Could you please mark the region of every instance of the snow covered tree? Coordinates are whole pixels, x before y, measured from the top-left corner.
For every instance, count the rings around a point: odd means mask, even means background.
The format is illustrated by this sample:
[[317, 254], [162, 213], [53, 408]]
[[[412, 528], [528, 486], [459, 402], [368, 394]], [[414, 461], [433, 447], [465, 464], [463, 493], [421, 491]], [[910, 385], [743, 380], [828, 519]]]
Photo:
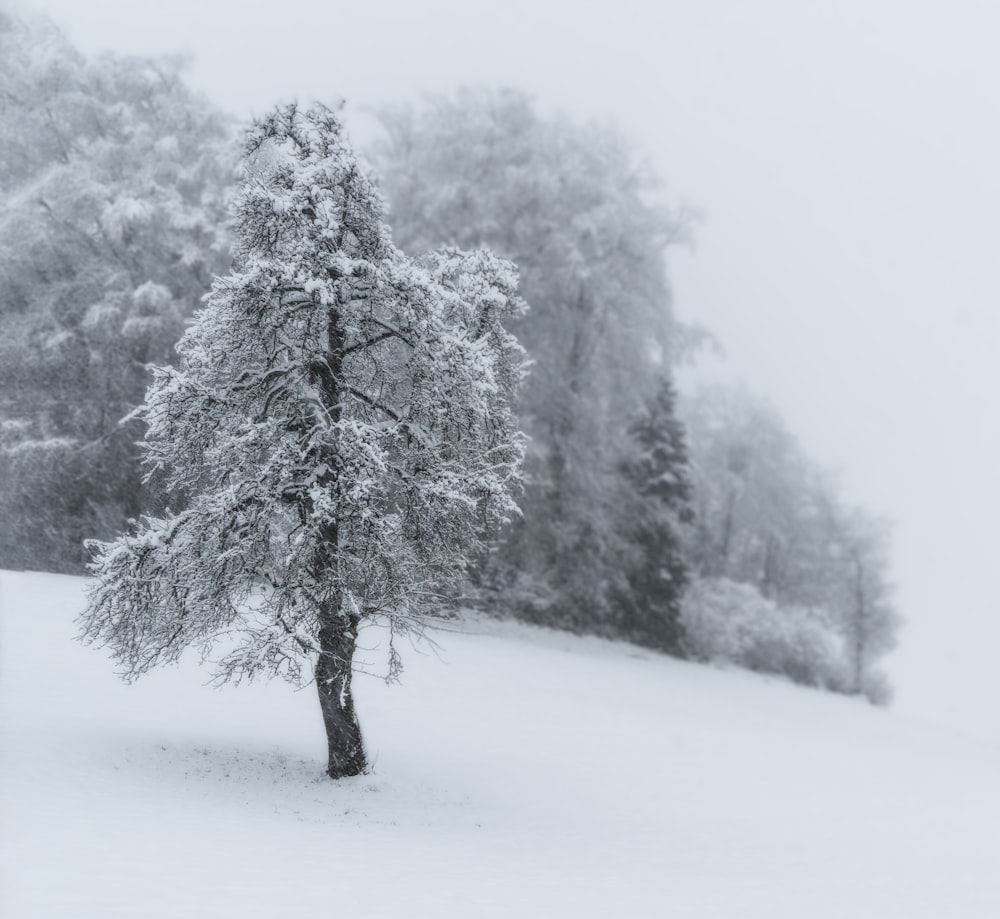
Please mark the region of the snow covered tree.
[[849, 691], [866, 697], [875, 704], [885, 704], [891, 700], [892, 690], [883, 672], [875, 667], [877, 659], [896, 647], [901, 620], [894, 604], [893, 587], [889, 580], [891, 531], [888, 524], [859, 508], [846, 508], [830, 502], [827, 523], [830, 534], [828, 554], [835, 575], [827, 579], [831, 587], [828, 605], [833, 614], [833, 625], [842, 637], [850, 675]]
[[[893, 602], [890, 580], [889, 528], [863, 509], [847, 507], [833, 479], [808, 457], [775, 410], [747, 390], [718, 386], [704, 387], [684, 403], [683, 413], [689, 435], [693, 471], [696, 522], [689, 543], [689, 558], [697, 581], [749, 584], [774, 607], [776, 616], [787, 615], [793, 631], [804, 618], [836, 640], [843, 677], [815, 679], [845, 692], [865, 695], [874, 702], [886, 702], [891, 694], [883, 674], [875, 666], [876, 659], [894, 647], [900, 621]], [[807, 674], [821, 657], [803, 649], [802, 672]], [[807, 649], [810, 642], [791, 642], [785, 647]]]
[[684, 235], [684, 219], [662, 204], [656, 181], [625, 139], [612, 127], [543, 116], [528, 95], [516, 91], [462, 90], [453, 96], [430, 97], [419, 108], [403, 108], [384, 113], [385, 140], [373, 153], [390, 202], [393, 231], [405, 246], [488, 246], [520, 266], [523, 292], [533, 309], [513, 327], [535, 364], [518, 404], [531, 441], [525, 467], [525, 513], [503, 545], [480, 570], [486, 602], [503, 612], [546, 624], [617, 635], [622, 612], [617, 603], [629, 588], [622, 575], [634, 547], [626, 537], [632, 487], [622, 470], [632, 443], [625, 428], [670, 361], [677, 336], [663, 252]]
[[145, 463], [181, 509], [141, 521], [134, 533], [96, 546], [90, 602], [81, 624], [85, 639], [110, 647], [129, 678], [196, 645], [214, 661], [220, 682], [276, 674], [298, 683], [315, 678], [328, 739], [328, 775], [338, 777], [363, 772], [367, 762], [351, 693], [352, 657], [360, 624], [379, 619], [398, 631], [447, 612], [449, 593], [489, 534], [513, 516], [523, 445], [509, 406], [523, 371], [523, 352], [502, 322], [522, 312], [515, 267], [486, 251], [443, 250], [412, 260], [395, 248], [383, 218], [383, 200], [354, 157], [335, 112], [318, 105], [304, 111], [292, 105], [257, 122], [246, 136], [242, 188], [236, 202], [236, 263], [234, 273], [215, 282], [210, 299], [180, 342], [181, 367], [157, 369], [141, 413], [147, 424]]
[[141, 484], [136, 442], [141, 436], [139, 425], [119, 423], [140, 401], [149, 382], [148, 364], [170, 362], [186, 321], [209, 288], [212, 276], [229, 268], [224, 202], [238, 152], [228, 120], [185, 86], [176, 61], [109, 55], [85, 57], [51, 23], [0, 13], [0, 251], [0, 520], [0, 566], [77, 572], [85, 569], [85, 536], [109, 538], [140, 512]]
[[679, 655], [683, 653], [679, 620], [681, 598], [688, 579], [685, 532], [693, 521], [692, 492], [684, 428], [675, 412], [675, 392], [670, 376], [664, 375], [659, 385], [628, 429], [635, 446], [624, 466], [625, 474], [634, 491], [625, 537], [634, 548], [633, 556], [625, 570], [626, 588], [619, 597], [620, 632], [623, 637]]
[[825, 538], [821, 524], [823, 513], [819, 496], [827, 494], [824, 477], [808, 458], [774, 407], [745, 389], [714, 385], [704, 386], [683, 401], [682, 412], [689, 436], [694, 478], [696, 524], [691, 552], [692, 565], [699, 574], [753, 584], [765, 597], [800, 605], [814, 604], [826, 593], [815, 564]]

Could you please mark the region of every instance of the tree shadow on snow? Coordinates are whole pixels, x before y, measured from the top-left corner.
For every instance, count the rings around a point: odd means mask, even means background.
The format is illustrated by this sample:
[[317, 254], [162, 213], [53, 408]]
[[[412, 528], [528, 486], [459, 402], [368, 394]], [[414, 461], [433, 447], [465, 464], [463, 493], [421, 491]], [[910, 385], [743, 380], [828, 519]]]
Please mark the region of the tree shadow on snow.
[[174, 797], [202, 802], [208, 799], [219, 803], [236, 804], [312, 822], [348, 819], [364, 801], [381, 788], [371, 775], [333, 782], [324, 773], [324, 764], [318, 759], [308, 759], [291, 755], [277, 748], [255, 748], [199, 742], [156, 742], [131, 738], [107, 751], [106, 762], [120, 780], [155, 786], [157, 795], [168, 792]]

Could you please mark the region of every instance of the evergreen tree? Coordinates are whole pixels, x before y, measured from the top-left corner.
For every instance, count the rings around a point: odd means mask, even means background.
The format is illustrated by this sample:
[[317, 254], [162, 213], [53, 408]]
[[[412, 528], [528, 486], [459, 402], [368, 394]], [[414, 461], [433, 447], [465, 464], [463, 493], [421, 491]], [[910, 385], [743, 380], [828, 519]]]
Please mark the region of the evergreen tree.
[[211, 297], [180, 343], [181, 367], [158, 369], [141, 413], [147, 424], [146, 463], [181, 509], [162, 518], [145, 518], [134, 534], [95, 547], [94, 584], [82, 623], [85, 639], [108, 645], [131, 678], [195, 645], [208, 654], [225, 635], [215, 674], [223, 682], [267, 673], [302, 683], [311, 662], [327, 732], [329, 776], [355, 775], [365, 769], [365, 753], [351, 695], [352, 658], [360, 624], [384, 619], [395, 631], [446, 611], [448, 594], [486, 535], [512, 516], [523, 446], [509, 406], [522, 372], [522, 351], [501, 323], [521, 310], [514, 267], [487, 252], [439, 251], [413, 261], [395, 249], [384, 221], [382, 199], [357, 163], [334, 112], [319, 105], [303, 112], [291, 105], [261, 120], [248, 134], [236, 214], [236, 270], [214, 284]]
[[634, 488], [633, 514], [626, 534], [629, 543], [635, 547], [631, 564], [626, 567], [625, 589], [620, 591], [621, 633], [633, 641], [657, 647], [677, 655], [682, 653], [679, 619], [681, 598], [689, 576], [685, 555], [685, 528], [693, 522], [692, 491], [684, 428], [675, 411], [675, 391], [669, 376], [664, 375], [659, 386], [628, 430], [636, 449], [624, 466], [626, 477]]

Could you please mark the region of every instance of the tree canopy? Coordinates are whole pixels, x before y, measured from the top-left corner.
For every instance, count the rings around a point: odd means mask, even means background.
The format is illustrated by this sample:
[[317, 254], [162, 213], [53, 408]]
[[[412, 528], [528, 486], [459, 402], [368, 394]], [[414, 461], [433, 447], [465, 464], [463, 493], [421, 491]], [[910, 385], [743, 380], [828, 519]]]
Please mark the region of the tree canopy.
[[160, 478], [176, 511], [144, 518], [137, 530], [110, 543], [96, 544], [95, 580], [83, 625], [85, 638], [109, 646], [129, 677], [177, 657], [192, 643], [214, 659], [217, 678], [238, 681], [260, 673], [316, 682], [327, 728], [330, 776], [358, 773], [366, 762], [350, 695], [351, 659], [360, 622], [383, 618], [394, 631], [447, 611], [450, 592], [484, 538], [513, 516], [523, 445], [509, 406], [522, 374], [522, 351], [502, 323], [523, 310], [514, 267], [486, 251], [441, 250], [410, 260], [394, 246], [383, 218], [383, 199], [357, 162], [334, 111], [318, 105], [304, 111], [292, 105], [256, 122], [245, 140], [242, 185], [236, 200], [236, 263], [233, 273], [214, 282], [211, 296], [180, 342], [181, 366], [158, 368], [140, 415], [146, 422], [145, 460], [150, 473]]
[[[692, 461], [695, 525], [689, 532], [688, 553], [694, 575], [702, 581], [723, 582], [721, 587], [697, 590], [692, 602], [717, 625], [725, 620], [718, 610], [732, 610], [731, 622], [750, 621], [738, 608], [746, 592], [725, 586], [735, 583], [753, 588], [759, 599], [747, 607], [770, 611], [755, 618], [769, 628], [772, 645], [775, 625], [783, 620], [789, 632], [780, 640], [793, 650], [781, 654], [790, 661], [800, 652], [797, 664], [810, 680], [885, 702], [889, 691], [875, 664], [895, 644], [900, 622], [889, 577], [889, 524], [844, 500], [833, 478], [808, 457], [771, 405], [743, 390], [719, 385], [704, 387], [683, 402], [682, 414], [689, 433]], [[693, 606], [686, 617], [700, 635], [696, 642], [708, 655], [706, 637], [713, 627], [695, 623]], [[725, 628], [715, 630], [724, 643]], [[750, 636], [759, 645], [761, 635]], [[814, 636], [827, 633], [822, 642]]]
[[638, 450], [627, 429], [666, 373], [677, 337], [664, 256], [666, 247], [684, 237], [684, 220], [661, 203], [655, 179], [620, 133], [607, 125], [578, 124], [565, 117], [543, 117], [529, 97], [516, 91], [464, 90], [453, 96], [428, 97], [420, 107], [384, 112], [385, 138], [374, 152], [397, 236], [411, 245], [487, 245], [517, 262], [531, 310], [513, 326], [534, 363], [522, 395], [519, 407], [531, 442], [527, 459], [525, 514], [505, 544], [480, 569], [480, 583], [493, 589], [495, 604], [536, 622], [621, 635], [624, 601], [637, 585], [625, 576], [636, 547], [630, 533], [633, 487], [625, 472], [625, 461]]
[[70, 571], [83, 570], [85, 536], [109, 536], [140, 510], [140, 487], [135, 446], [142, 429], [121, 422], [140, 401], [148, 381], [148, 364], [170, 362], [185, 322], [208, 289], [213, 275], [229, 265], [224, 200], [235, 159], [229, 120], [184, 85], [177, 61], [108, 55], [83, 57], [52, 24], [0, 14], [0, 273], [0, 518], [0, 565]]

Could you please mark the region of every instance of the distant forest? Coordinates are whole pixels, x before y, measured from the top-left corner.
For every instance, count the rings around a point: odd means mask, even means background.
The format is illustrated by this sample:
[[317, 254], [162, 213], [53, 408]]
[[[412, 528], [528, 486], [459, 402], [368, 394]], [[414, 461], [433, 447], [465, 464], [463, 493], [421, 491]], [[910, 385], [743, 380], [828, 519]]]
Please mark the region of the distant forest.
[[[530, 95], [478, 88], [381, 111], [382, 137], [361, 155], [386, 204], [395, 245], [410, 254], [442, 246], [489, 249], [516, 264], [528, 311], [509, 324], [532, 362], [516, 407], [528, 438], [519, 516], [472, 566], [460, 603], [494, 615], [627, 641], [691, 660], [727, 663], [885, 704], [892, 694], [878, 660], [895, 645], [899, 624], [890, 577], [890, 531], [884, 521], [846, 502], [832, 477], [806, 455], [773, 408], [744, 389], [720, 386], [679, 393], [672, 377], [682, 361], [696, 360], [701, 334], [674, 317], [665, 253], [690, 235], [686, 216], [665, 202], [658, 178], [615, 127], [541, 115]], [[232, 230], [229, 210], [244, 127], [187, 86], [178, 64], [169, 60], [79, 53], [53, 23], [0, 13], [0, 456], [0, 567], [84, 574], [90, 559], [84, 540], [109, 540], [166, 500], [142, 454], [143, 424], [135, 415], [156, 367], [177, 361], [175, 346], [216, 278], [230, 271]]]

